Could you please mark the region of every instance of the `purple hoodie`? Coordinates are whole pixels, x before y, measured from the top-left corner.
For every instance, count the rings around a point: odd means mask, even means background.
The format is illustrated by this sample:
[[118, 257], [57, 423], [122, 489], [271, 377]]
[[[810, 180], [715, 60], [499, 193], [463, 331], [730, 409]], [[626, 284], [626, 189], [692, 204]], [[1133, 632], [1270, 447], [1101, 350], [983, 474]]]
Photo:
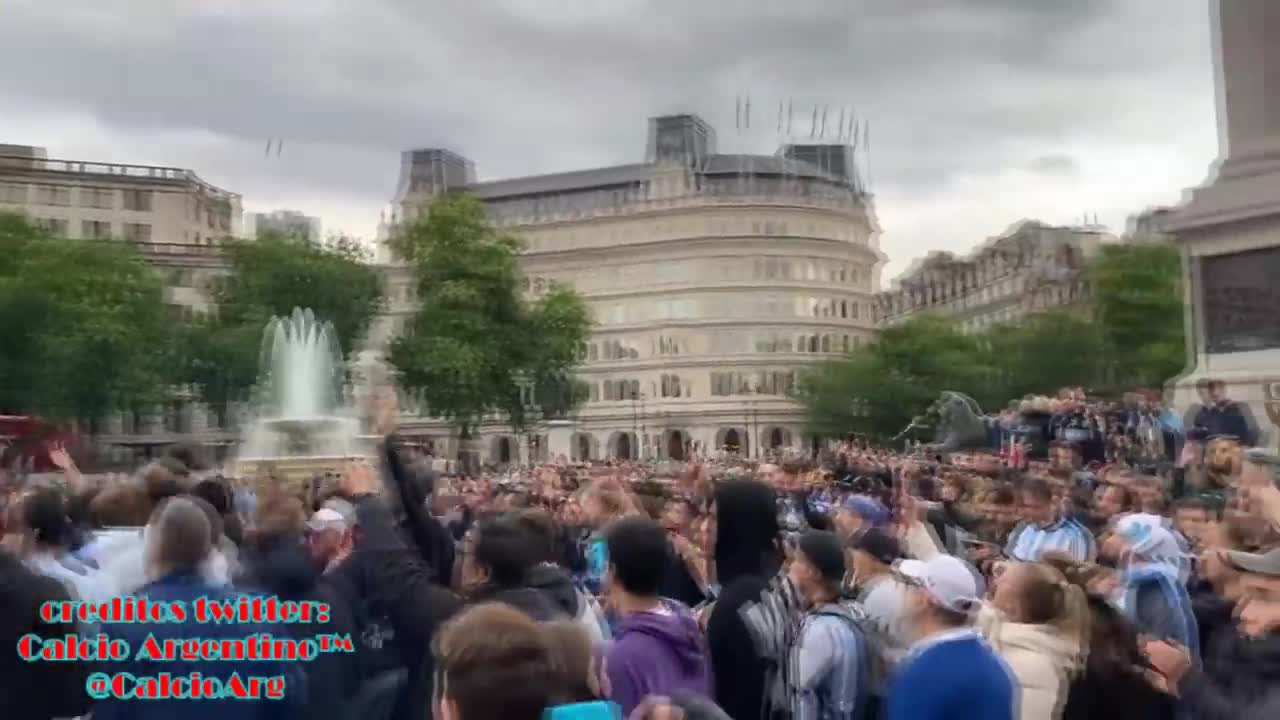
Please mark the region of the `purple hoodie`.
[[678, 602], [664, 599], [663, 611], [634, 613], [624, 618], [616, 631], [606, 659], [606, 669], [611, 688], [611, 699], [622, 707], [624, 718], [649, 695], [669, 696], [681, 690], [710, 698], [709, 660], [700, 628], [690, 611]]

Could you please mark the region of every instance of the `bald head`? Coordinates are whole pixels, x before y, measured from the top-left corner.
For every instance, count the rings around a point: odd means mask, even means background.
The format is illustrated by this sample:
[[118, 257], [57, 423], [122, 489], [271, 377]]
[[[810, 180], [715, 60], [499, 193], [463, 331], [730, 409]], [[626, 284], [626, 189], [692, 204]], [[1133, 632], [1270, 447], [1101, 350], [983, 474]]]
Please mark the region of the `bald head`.
[[176, 572], [197, 572], [211, 551], [211, 527], [205, 511], [193, 501], [185, 497], [174, 497], [165, 502], [153, 513], [146, 532], [147, 565], [152, 577], [157, 578]]

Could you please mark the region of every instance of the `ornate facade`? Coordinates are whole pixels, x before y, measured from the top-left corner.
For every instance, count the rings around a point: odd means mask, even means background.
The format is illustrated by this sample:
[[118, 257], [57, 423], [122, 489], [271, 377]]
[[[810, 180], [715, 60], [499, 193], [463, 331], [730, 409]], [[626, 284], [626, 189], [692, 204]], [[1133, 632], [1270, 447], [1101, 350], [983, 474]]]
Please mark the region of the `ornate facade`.
[[[424, 211], [441, 192], [462, 188], [484, 200], [498, 226], [525, 239], [526, 291], [535, 296], [558, 283], [576, 288], [594, 312], [595, 326], [579, 374], [591, 393], [569, 428], [517, 437], [497, 419], [483, 429], [481, 459], [498, 463], [563, 454], [571, 458], [678, 458], [727, 446], [755, 456], [764, 448], [803, 446], [801, 409], [788, 397], [798, 368], [868, 341], [874, 334], [873, 302], [882, 260], [872, 202], [857, 177], [852, 148], [836, 145], [783, 147], [775, 157], [716, 154], [714, 132], [697, 117], [683, 115], [651, 119], [647, 157], [644, 163], [534, 177], [476, 183], [470, 161], [442, 149], [404, 152], [399, 194], [389, 226]], [[414, 306], [412, 277], [388, 252], [389, 312], [374, 334], [374, 346], [382, 345], [402, 329]], [[423, 416], [409, 423], [408, 430], [429, 439], [447, 455], [455, 449], [447, 427]]]
[[1035, 221], [1024, 221], [1002, 236], [991, 239], [968, 256], [959, 257], [943, 252], [932, 253], [916, 263], [887, 290], [878, 294], [874, 303], [877, 321], [882, 324], [895, 324], [926, 312], [938, 312], [955, 316], [967, 331], [977, 331], [1053, 308], [1074, 304], [1084, 299], [1088, 291], [1083, 270], [1108, 236], [1100, 227], [1054, 227]]

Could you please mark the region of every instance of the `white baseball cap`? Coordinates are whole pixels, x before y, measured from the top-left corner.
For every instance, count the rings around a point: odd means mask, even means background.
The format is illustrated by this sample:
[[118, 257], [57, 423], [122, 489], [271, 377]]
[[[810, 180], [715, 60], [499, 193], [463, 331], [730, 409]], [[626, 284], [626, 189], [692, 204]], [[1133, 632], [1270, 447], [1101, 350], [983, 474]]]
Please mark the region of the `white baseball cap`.
[[339, 512], [331, 508], [324, 507], [316, 511], [307, 523], [308, 527], [313, 531], [320, 531], [333, 529], [338, 530], [346, 530], [349, 526], [346, 518]]
[[980, 603], [980, 596], [977, 577], [975, 571], [957, 557], [941, 554], [927, 561], [909, 559], [900, 561], [896, 569], [904, 577], [919, 584], [939, 605], [955, 612], [968, 613]]

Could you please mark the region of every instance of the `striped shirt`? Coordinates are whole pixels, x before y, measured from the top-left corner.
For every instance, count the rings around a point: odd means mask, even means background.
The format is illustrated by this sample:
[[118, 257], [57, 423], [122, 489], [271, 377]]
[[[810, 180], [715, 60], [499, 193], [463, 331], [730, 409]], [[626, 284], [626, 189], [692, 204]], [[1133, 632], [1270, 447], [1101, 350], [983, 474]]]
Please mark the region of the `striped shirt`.
[[1092, 533], [1077, 521], [1068, 518], [1060, 520], [1046, 527], [1042, 527], [1029, 523], [1020, 524], [1011, 534], [1005, 549], [1005, 555], [1016, 560], [1030, 562], [1039, 562], [1045, 552], [1054, 551], [1065, 552], [1078, 562], [1091, 561], [1096, 555], [1096, 545]]
[[806, 617], [799, 632], [798, 640], [790, 653], [788, 675], [791, 692], [790, 708], [792, 720], [857, 720], [865, 716], [869, 689], [864, 681], [867, 670], [867, 650], [865, 638], [846, 609], [835, 605], [829, 605], [817, 609]]

